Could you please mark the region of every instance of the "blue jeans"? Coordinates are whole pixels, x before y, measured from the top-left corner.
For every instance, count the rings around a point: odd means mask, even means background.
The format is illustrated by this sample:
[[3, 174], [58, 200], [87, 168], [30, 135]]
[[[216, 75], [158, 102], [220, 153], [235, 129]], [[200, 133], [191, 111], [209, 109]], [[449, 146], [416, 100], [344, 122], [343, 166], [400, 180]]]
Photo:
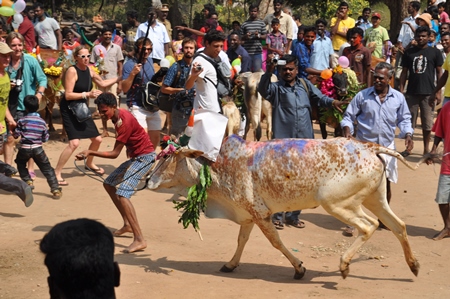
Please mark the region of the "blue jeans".
[[258, 54], [249, 55], [251, 59], [251, 71], [254, 72], [258, 72], [262, 70], [262, 53]]
[[43, 150], [42, 146], [35, 148], [20, 148], [18, 152], [17, 156], [15, 160], [20, 176], [23, 181], [30, 181], [31, 179], [29, 172], [26, 165], [28, 161], [32, 158], [38, 166], [41, 172], [44, 174], [51, 189], [51, 191], [58, 190], [62, 190], [59, 186], [58, 181], [56, 177], [55, 172], [49, 161], [44, 149]]
[[[287, 223], [291, 222], [295, 222], [294, 223], [299, 221], [299, 216], [301, 212], [301, 210], [297, 210], [295, 211], [291, 211], [285, 212], [285, 220]], [[273, 222], [278, 221], [281, 223], [283, 223], [283, 212], [281, 212], [273, 214], [272, 219]]]

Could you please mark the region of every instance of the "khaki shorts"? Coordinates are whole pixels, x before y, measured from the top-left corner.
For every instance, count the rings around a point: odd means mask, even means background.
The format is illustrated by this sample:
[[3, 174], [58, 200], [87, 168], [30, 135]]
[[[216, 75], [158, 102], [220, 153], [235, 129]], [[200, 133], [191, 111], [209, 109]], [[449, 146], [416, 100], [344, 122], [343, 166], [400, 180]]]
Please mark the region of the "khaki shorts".
[[433, 121], [434, 115], [433, 116], [434, 107], [430, 107], [428, 103], [429, 95], [414, 95], [408, 94], [405, 95], [406, 99], [411, 115], [411, 120], [413, 129], [417, 128], [416, 127], [417, 119], [419, 115], [419, 107], [420, 109], [420, 116], [421, 120], [422, 130], [427, 131], [431, 131], [433, 125]]
[[135, 117], [140, 125], [145, 129], [149, 131], [161, 130], [161, 118], [159, 112], [160, 111], [152, 112], [148, 111], [141, 107], [133, 105], [130, 109], [131, 114]]

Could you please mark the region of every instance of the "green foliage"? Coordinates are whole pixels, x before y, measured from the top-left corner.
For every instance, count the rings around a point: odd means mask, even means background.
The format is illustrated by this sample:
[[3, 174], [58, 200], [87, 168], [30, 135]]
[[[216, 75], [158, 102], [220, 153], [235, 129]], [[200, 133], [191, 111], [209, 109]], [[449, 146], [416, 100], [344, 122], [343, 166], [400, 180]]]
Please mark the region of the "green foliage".
[[[312, 2], [312, 8], [314, 13], [320, 17], [330, 20], [333, 16], [334, 17], [340, 3], [340, 1], [332, 0], [317, 0]], [[364, 0], [348, 0], [346, 1], [349, 5], [348, 15], [355, 19], [362, 14], [362, 10], [366, 7], [370, 7], [368, 1]]]
[[206, 208], [207, 192], [207, 188], [211, 186], [212, 181], [210, 171], [210, 166], [203, 164], [199, 172], [199, 183], [189, 188], [187, 200], [180, 202], [173, 201], [176, 211], [183, 209], [183, 212], [178, 222], [180, 223], [182, 222], [185, 229], [191, 224], [196, 231], [199, 230], [199, 226], [198, 221], [200, 217], [200, 212], [204, 212]]

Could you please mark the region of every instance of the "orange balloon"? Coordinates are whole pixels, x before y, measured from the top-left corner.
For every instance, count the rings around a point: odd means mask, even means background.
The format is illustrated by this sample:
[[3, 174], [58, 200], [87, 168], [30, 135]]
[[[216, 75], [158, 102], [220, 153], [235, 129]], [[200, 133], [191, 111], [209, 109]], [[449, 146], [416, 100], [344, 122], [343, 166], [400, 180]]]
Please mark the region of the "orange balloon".
[[327, 69], [326, 69], [322, 71], [321, 74], [321, 78], [325, 80], [329, 79], [331, 78], [333, 74], [331, 70]]
[[1, 2], [1, 6], [3, 6], [12, 7], [13, 3], [11, 0], [4, 0]]

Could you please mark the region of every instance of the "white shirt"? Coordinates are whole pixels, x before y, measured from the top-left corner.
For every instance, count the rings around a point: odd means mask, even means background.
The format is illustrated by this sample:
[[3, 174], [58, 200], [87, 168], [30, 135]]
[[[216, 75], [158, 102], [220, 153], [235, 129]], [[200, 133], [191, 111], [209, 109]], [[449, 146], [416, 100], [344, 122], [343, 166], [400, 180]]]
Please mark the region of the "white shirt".
[[[218, 100], [217, 90], [215, 86], [217, 83], [217, 74], [214, 66], [200, 55], [193, 60], [192, 65], [197, 61], [202, 67], [204, 71], [200, 74], [195, 82], [196, 93], [193, 106], [194, 110], [201, 108], [211, 110], [220, 113], [220, 108]], [[206, 76], [209, 80], [205, 79]], [[210, 79], [213, 83], [209, 82]]]
[[[402, 24], [401, 28], [397, 41], [402, 43], [402, 46], [405, 48], [414, 38], [414, 33], [411, 28], [408, 24]], [[409, 16], [402, 21], [410, 23], [415, 28], [419, 27], [418, 26], [415, 22], [416, 18], [420, 15], [418, 14], [417, 13], [416, 17]]]
[[[149, 57], [157, 59], [161, 59], [165, 58], [164, 45], [165, 44], [170, 42], [166, 27], [157, 20], [155, 26], [150, 26], [149, 32], [147, 36], [151, 41], [153, 45], [153, 50]], [[146, 32], [147, 32], [148, 22], [139, 25], [136, 32], [135, 41], [137, 41], [141, 37], [145, 36]]]
[[58, 46], [55, 31], [60, 29], [58, 22], [54, 18], [45, 17], [44, 21], [39, 21], [34, 24], [34, 28], [38, 39], [38, 43], [40, 47], [45, 48], [50, 48], [57, 51]]

